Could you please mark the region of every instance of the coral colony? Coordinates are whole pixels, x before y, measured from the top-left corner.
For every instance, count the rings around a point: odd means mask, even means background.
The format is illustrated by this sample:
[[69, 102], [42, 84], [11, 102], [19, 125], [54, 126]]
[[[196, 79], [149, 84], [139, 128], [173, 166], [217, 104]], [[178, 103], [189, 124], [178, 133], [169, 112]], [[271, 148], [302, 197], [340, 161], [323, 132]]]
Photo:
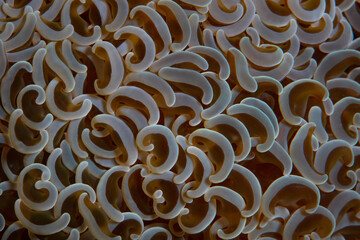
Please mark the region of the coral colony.
[[111, 240], [169, 240], [270, 239], [297, 240], [324, 239], [333, 240], [360, 239], [360, 0], [80, 0], [0, 0], [0, 240], [28, 239]]

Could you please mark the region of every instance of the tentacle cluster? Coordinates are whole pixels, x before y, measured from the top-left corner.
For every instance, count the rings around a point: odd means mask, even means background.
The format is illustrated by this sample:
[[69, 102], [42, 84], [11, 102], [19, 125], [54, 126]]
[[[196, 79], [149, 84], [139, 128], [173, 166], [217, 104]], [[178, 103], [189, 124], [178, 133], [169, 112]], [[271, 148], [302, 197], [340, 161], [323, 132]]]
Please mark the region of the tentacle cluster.
[[173, 0], [144, 0], [138, 1], [116, 0], [0, 0], [0, 235], [1, 239], [139, 239], [143, 240], [174, 239], [354, 239], [360, 235], [360, 147], [359, 138], [360, 114], [360, 0]]

